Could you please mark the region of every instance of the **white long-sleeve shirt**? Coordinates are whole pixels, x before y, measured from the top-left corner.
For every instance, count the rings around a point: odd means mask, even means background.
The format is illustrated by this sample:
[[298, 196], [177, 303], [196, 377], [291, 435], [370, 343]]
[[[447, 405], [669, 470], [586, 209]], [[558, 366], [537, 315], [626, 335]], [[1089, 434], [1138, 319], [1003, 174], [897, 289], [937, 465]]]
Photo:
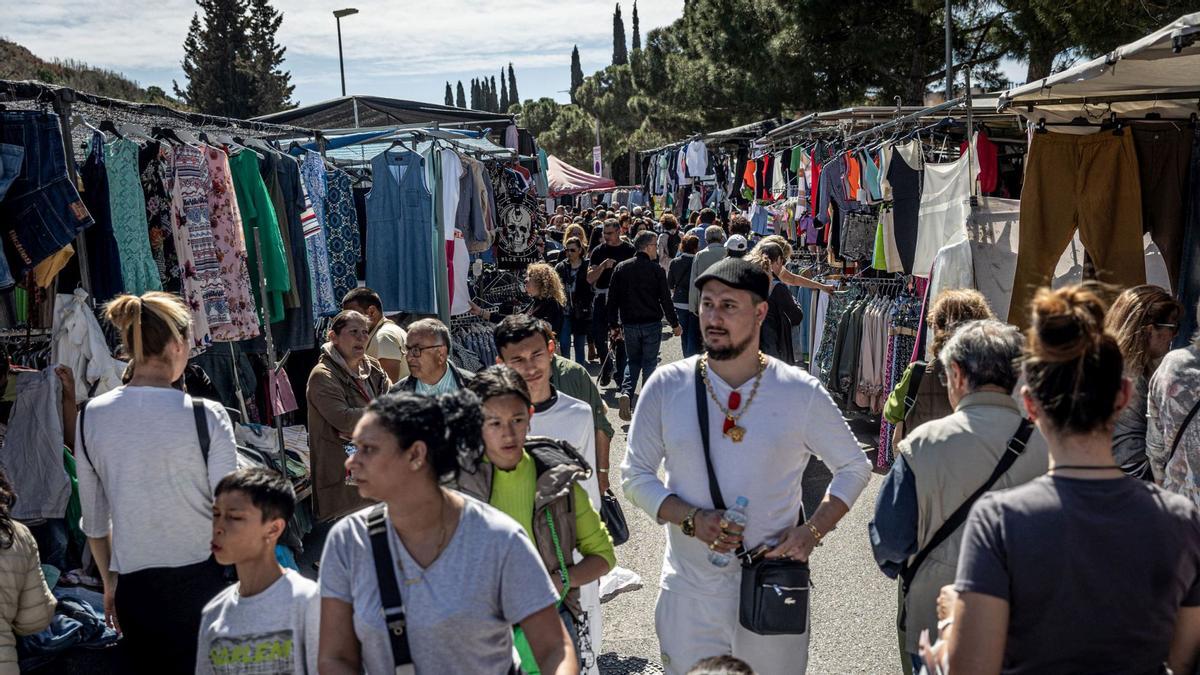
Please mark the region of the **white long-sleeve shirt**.
[[[745, 545], [749, 550], [763, 543], [775, 543], [782, 532], [796, 524], [802, 505], [802, 478], [810, 457], [816, 454], [834, 474], [827, 493], [852, 506], [870, 479], [870, 465], [832, 399], [816, 379], [800, 369], [770, 358], [757, 394], [749, 401], [753, 378], [737, 389], [747, 410], [738, 425], [747, 430], [743, 442], [736, 444], [722, 434], [723, 414], [706, 391], [712, 461], [726, 506], [731, 506], [739, 495], [749, 499]], [[712, 508], [696, 407], [695, 370], [696, 356], [657, 369], [645, 385], [628, 436], [628, 451], [621, 468], [624, 493], [634, 504], [656, 518], [663, 501], [672, 494], [697, 507]], [[738, 594], [740, 573], [738, 564], [719, 569], [707, 562], [707, 545], [669, 525], [661, 587], [695, 597], [729, 597]], [[710, 369], [708, 374], [717, 398], [725, 403], [733, 389]], [[657, 473], [665, 463], [665, 481]]]

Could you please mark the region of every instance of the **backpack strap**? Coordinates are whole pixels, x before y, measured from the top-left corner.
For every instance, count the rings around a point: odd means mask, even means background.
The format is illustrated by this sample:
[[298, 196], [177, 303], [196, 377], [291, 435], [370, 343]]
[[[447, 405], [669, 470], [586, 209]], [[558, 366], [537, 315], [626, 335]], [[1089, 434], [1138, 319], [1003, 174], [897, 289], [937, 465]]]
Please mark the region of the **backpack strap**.
[[402, 599], [395, 575], [395, 563], [391, 553], [387, 538], [388, 523], [385, 505], [381, 503], [372, 508], [367, 517], [367, 524], [384, 616], [388, 629], [388, 636], [394, 662], [397, 668], [413, 663], [406, 632], [406, 617]]
[[942, 524], [928, 542], [916, 555], [911, 563], [904, 566], [901, 571], [902, 586], [906, 595], [911, 584], [924, 560], [965, 522], [974, 503], [995, 485], [999, 478], [1007, 472], [1024, 451], [1034, 428], [1033, 423], [1023, 417], [1018, 428], [1007, 444], [1006, 450], [994, 470], [985, 483], [969, 496]]
[[208, 428], [206, 409], [202, 399], [193, 398], [189, 397], [191, 402], [197, 434], [203, 459], [206, 467], [208, 466], [208, 458], [210, 446], [210, 436]]

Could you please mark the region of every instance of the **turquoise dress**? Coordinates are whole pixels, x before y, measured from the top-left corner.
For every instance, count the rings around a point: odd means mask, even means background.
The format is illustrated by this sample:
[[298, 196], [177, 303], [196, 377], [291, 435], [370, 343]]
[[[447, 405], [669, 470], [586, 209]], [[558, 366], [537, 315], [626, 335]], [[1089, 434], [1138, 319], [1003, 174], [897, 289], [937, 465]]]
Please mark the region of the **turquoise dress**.
[[113, 233], [116, 241], [120, 260], [121, 273], [125, 292], [137, 295], [154, 290], [162, 290], [160, 274], [150, 247], [144, 195], [138, 169], [139, 146], [129, 139], [118, 139], [105, 145], [104, 152], [109, 191], [109, 201]]

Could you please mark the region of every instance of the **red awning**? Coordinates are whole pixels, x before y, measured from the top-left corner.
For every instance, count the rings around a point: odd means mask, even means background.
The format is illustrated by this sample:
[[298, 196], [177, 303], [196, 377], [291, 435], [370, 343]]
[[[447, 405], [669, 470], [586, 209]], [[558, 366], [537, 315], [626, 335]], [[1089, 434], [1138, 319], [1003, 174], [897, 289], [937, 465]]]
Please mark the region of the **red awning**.
[[602, 190], [616, 187], [615, 181], [588, 173], [564, 162], [553, 155], [548, 155], [547, 160], [549, 195], [553, 197], [575, 194], [592, 190]]

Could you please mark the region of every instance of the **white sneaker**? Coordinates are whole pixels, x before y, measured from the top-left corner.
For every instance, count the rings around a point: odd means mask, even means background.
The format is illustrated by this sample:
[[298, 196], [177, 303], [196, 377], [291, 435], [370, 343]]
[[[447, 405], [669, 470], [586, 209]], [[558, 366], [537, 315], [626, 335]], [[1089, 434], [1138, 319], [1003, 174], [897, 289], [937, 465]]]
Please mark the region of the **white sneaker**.
[[619, 415], [622, 420], [626, 421], [630, 421], [632, 416], [631, 413], [631, 397], [626, 394], [622, 394], [618, 397], [619, 411]]

